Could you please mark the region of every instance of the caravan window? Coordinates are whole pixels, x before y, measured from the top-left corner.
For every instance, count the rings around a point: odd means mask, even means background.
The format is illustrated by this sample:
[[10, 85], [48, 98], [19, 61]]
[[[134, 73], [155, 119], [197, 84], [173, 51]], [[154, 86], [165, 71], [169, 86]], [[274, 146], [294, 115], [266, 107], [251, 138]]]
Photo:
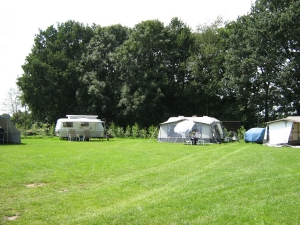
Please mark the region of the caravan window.
[[63, 122], [63, 127], [73, 127], [73, 122]]
[[81, 122], [81, 126], [84, 127], [88, 127], [89, 125], [89, 123], [87, 122]]

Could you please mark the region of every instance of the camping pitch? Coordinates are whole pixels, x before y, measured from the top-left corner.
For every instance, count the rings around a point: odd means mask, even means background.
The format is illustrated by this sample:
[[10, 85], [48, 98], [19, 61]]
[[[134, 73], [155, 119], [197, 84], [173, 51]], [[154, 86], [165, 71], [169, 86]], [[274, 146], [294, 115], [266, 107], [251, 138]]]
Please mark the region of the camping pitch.
[[212, 117], [205, 116], [201, 117], [195, 117], [197, 116], [189, 117], [180, 116], [176, 117], [171, 117], [165, 122], [161, 123], [158, 136], [158, 142], [184, 142], [190, 140], [193, 132], [195, 133], [197, 138], [206, 142], [207, 143], [221, 143], [225, 137], [225, 133], [221, 121], [218, 120]]

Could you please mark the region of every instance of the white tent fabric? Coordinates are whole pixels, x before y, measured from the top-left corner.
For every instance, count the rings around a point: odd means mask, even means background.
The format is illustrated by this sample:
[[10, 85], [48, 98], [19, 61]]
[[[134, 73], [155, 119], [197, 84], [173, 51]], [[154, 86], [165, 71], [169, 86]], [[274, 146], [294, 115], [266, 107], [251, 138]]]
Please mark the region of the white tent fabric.
[[284, 144], [288, 143], [289, 137], [293, 123], [294, 122], [288, 121], [283, 122], [278, 121], [280, 122], [273, 123], [269, 125], [269, 138], [270, 136], [269, 143], [272, 144]]
[[0, 127], [4, 129], [5, 137], [4, 136], [5, 142], [12, 143], [21, 143], [21, 134], [20, 132], [10, 120], [3, 116], [0, 116]]
[[268, 122], [267, 123], [264, 139], [264, 143], [267, 145], [273, 146], [284, 145], [299, 145], [300, 143], [300, 117], [298, 116], [291, 116], [277, 120]]
[[195, 123], [193, 121], [189, 120], [185, 120], [183, 121], [178, 123], [174, 129], [174, 133], [175, 132], [179, 134], [184, 134], [191, 131]]

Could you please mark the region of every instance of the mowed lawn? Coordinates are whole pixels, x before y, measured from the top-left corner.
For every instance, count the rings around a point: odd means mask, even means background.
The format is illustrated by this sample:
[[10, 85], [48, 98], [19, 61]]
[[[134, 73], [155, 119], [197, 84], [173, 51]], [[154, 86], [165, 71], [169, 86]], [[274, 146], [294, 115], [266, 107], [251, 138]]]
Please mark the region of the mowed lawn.
[[287, 147], [273, 148], [261, 145], [242, 142], [197, 146], [169, 143], [159, 143], [152, 139], [113, 139], [109, 141], [71, 142], [52, 138], [47, 139], [22, 139], [22, 144], [0, 145], [0, 224], [56, 224], [79, 224], [83, 225], [102, 224], [247, 224], [300, 224], [300, 149]]

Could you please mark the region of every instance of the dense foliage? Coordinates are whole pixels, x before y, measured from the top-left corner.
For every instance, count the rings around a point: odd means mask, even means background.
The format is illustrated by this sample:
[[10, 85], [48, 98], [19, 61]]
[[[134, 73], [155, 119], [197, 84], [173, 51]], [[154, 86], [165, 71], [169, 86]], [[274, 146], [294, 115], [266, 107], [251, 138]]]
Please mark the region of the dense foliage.
[[41, 30], [35, 37], [35, 43], [23, 66], [24, 74], [18, 78], [17, 84], [22, 92], [22, 100], [29, 108], [34, 118], [54, 124], [58, 118], [71, 114], [94, 114], [124, 128], [128, 125], [132, 126], [136, 123], [143, 128], [159, 124], [171, 116], [207, 115], [223, 120], [239, 120], [246, 128], [255, 125], [258, 117], [264, 122], [284, 116], [300, 113], [300, 103], [298, 98], [300, 91], [300, 54], [299, 42], [300, 32], [300, 0], [281, 1], [277, 0], [257, 0], [249, 14], [240, 17], [235, 21], [225, 23], [219, 18], [211, 24], [200, 25], [194, 33], [187, 24], [174, 17], [167, 26], [158, 20], [143, 21], [132, 28], [117, 25], [102, 27], [95, 25], [91, 27], [72, 21], [51, 26], [45, 31]]

